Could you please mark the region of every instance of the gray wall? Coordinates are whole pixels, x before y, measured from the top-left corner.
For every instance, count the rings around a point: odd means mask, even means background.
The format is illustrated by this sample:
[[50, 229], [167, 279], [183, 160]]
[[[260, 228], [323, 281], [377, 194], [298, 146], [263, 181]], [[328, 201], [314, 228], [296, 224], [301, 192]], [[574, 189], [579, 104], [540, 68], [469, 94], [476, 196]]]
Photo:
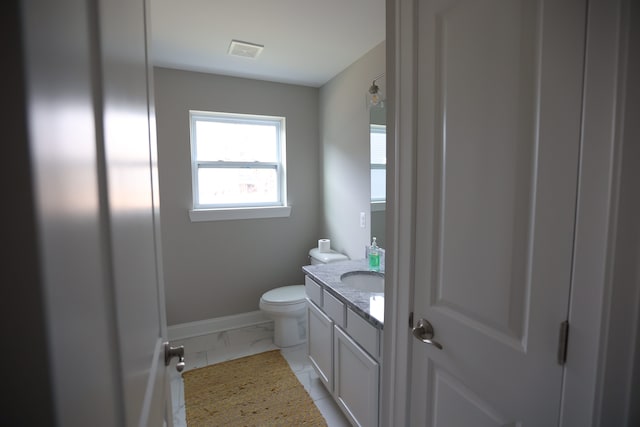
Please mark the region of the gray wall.
[[[366, 245], [370, 244], [370, 171], [369, 138], [369, 111], [366, 106], [366, 93], [373, 79], [385, 71], [385, 43], [382, 42], [326, 84], [320, 90], [320, 129], [321, 163], [324, 204], [321, 230], [324, 237], [331, 239], [332, 248], [346, 254], [353, 259], [364, 258]], [[361, 229], [359, 221], [361, 211], [367, 213], [366, 227]]]
[[[167, 324], [172, 325], [258, 310], [260, 295], [271, 288], [303, 283], [302, 265], [308, 264], [307, 257], [309, 249], [317, 245], [321, 203], [318, 158], [318, 89], [313, 88], [161, 68], [154, 68], [155, 86], [163, 253], [167, 312]], [[289, 218], [202, 222], [190, 223], [188, 211], [192, 204], [189, 128], [189, 109], [281, 116], [286, 117], [288, 197], [292, 210]]]

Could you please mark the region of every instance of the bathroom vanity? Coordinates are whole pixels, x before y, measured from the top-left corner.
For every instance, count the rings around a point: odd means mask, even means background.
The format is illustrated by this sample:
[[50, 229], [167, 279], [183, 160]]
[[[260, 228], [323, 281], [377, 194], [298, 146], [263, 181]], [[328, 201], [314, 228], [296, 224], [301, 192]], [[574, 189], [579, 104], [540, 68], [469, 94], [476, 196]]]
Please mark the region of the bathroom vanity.
[[320, 378], [346, 416], [354, 425], [363, 427], [378, 426], [379, 422], [380, 376], [381, 370], [384, 309], [384, 292], [371, 292], [367, 287], [356, 287], [341, 280], [345, 275], [360, 271], [365, 272], [369, 269], [365, 260], [357, 260], [320, 265], [304, 266], [307, 307], [308, 332], [307, 351], [309, 358]]

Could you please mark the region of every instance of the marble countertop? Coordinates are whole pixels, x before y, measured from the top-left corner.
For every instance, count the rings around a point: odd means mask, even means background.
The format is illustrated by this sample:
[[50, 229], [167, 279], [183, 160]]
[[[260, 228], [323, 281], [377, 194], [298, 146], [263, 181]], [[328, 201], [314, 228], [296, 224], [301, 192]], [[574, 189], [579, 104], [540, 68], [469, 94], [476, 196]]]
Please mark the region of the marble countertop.
[[309, 265], [302, 267], [303, 272], [312, 278], [325, 289], [352, 309], [370, 323], [377, 328], [383, 329], [384, 319], [384, 294], [365, 291], [351, 287], [345, 284], [340, 280], [340, 276], [347, 272], [368, 270], [368, 264], [366, 259], [360, 260], [351, 260], [331, 263], [327, 264]]

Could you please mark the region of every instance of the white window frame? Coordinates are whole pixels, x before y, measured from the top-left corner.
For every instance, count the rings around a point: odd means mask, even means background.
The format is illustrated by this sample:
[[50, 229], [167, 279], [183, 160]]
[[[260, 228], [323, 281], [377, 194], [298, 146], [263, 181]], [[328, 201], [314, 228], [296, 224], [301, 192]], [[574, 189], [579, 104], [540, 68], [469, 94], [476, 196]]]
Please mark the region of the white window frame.
[[[372, 195], [370, 201], [372, 206], [372, 210], [376, 211], [379, 210], [384, 210], [386, 205], [386, 194], [387, 192], [385, 187], [385, 198], [375, 198], [374, 199]], [[370, 124], [370, 134], [377, 133], [386, 135], [386, 125]], [[386, 175], [386, 164], [378, 163], [370, 163], [370, 170], [384, 170]]]
[[[224, 220], [288, 217], [292, 208], [287, 205], [286, 158], [286, 117], [189, 110], [192, 182], [192, 208], [188, 211], [192, 222]], [[278, 139], [277, 154], [278, 158], [276, 162], [247, 162], [225, 161], [207, 161], [197, 160], [197, 150], [195, 124], [199, 121], [208, 121], [238, 123], [262, 124], [267, 123], [278, 127]], [[256, 203], [204, 204], [199, 203], [199, 188], [198, 171], [202, 168], [237, 168], [239, 167], [275, 169], [278, 181], [278, 200], [274, 202]]]

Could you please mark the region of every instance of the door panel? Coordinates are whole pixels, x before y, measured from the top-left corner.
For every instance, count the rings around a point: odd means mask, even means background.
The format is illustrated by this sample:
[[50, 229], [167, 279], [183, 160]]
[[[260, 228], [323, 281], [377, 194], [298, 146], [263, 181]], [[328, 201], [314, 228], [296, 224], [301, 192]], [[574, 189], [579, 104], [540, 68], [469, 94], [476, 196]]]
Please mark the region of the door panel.
[[308, 330], [307, 350], [308, 356], [315, 369], [328, 391], [332, 393], [334, 388], [333, 341], [333, 321], [327, 316], [310, 301], [307, 301], [307, 308]]
[[413, 339], [411, 425], [445, 426], [488, 425], [555, 425], [559, 415], [562, 368], [557, 361], [558, 330], [568, 311], [579, 149], [581, 90], [584, 43], [585, 2], [581, 0], [562, 2], [506, 0], [462, 1], [418, 1], [418, 66], [416, 228], [414, 319], [428, 319], [443, 350]]
[[355, 341], [340, 328], [336, 326], [334, 330], [335, 386], [334, 394], [340, 406], [350, 420], [353, 425], [360, 427], [378, 427], [379, 399], [379, 364], [364, 351], [359, 346]]
[[468, 426], [481, 427], [505, 427], [509, 425], [505, 417], [499, 414], [480, 396], [476, 394], [455, 378], [433, 364], [432, 374], [434, 390], [430, 394], [432, 398], [433, 415], [434, 425]]
[[440, 246], [434, 255], [433, 305], [449, 308], [449, 315], [463, 319], [477, 328], [519, 346], [527, 319], [523, 317], [528, 285], [527, 271], [530, 264], [529, 230], [533, 216], [530, 204], [536, 184], [532, 169], [537, 141], [534, 131], [535, 82], [538, 60], [535, 56], [537, 17], [534, 3], [521, 1], [466, 1], [436, 14], [435, 52], [438, 62], [435, 85], [439, 92], [435, 113], [438, 118], [434, 128], [440, 136], [434, 147], [439, 153], [436, 165], [439, 171], [440, 198], [437, 202], [441, 212], [434, 227], [441, 232], [437, 238]]

